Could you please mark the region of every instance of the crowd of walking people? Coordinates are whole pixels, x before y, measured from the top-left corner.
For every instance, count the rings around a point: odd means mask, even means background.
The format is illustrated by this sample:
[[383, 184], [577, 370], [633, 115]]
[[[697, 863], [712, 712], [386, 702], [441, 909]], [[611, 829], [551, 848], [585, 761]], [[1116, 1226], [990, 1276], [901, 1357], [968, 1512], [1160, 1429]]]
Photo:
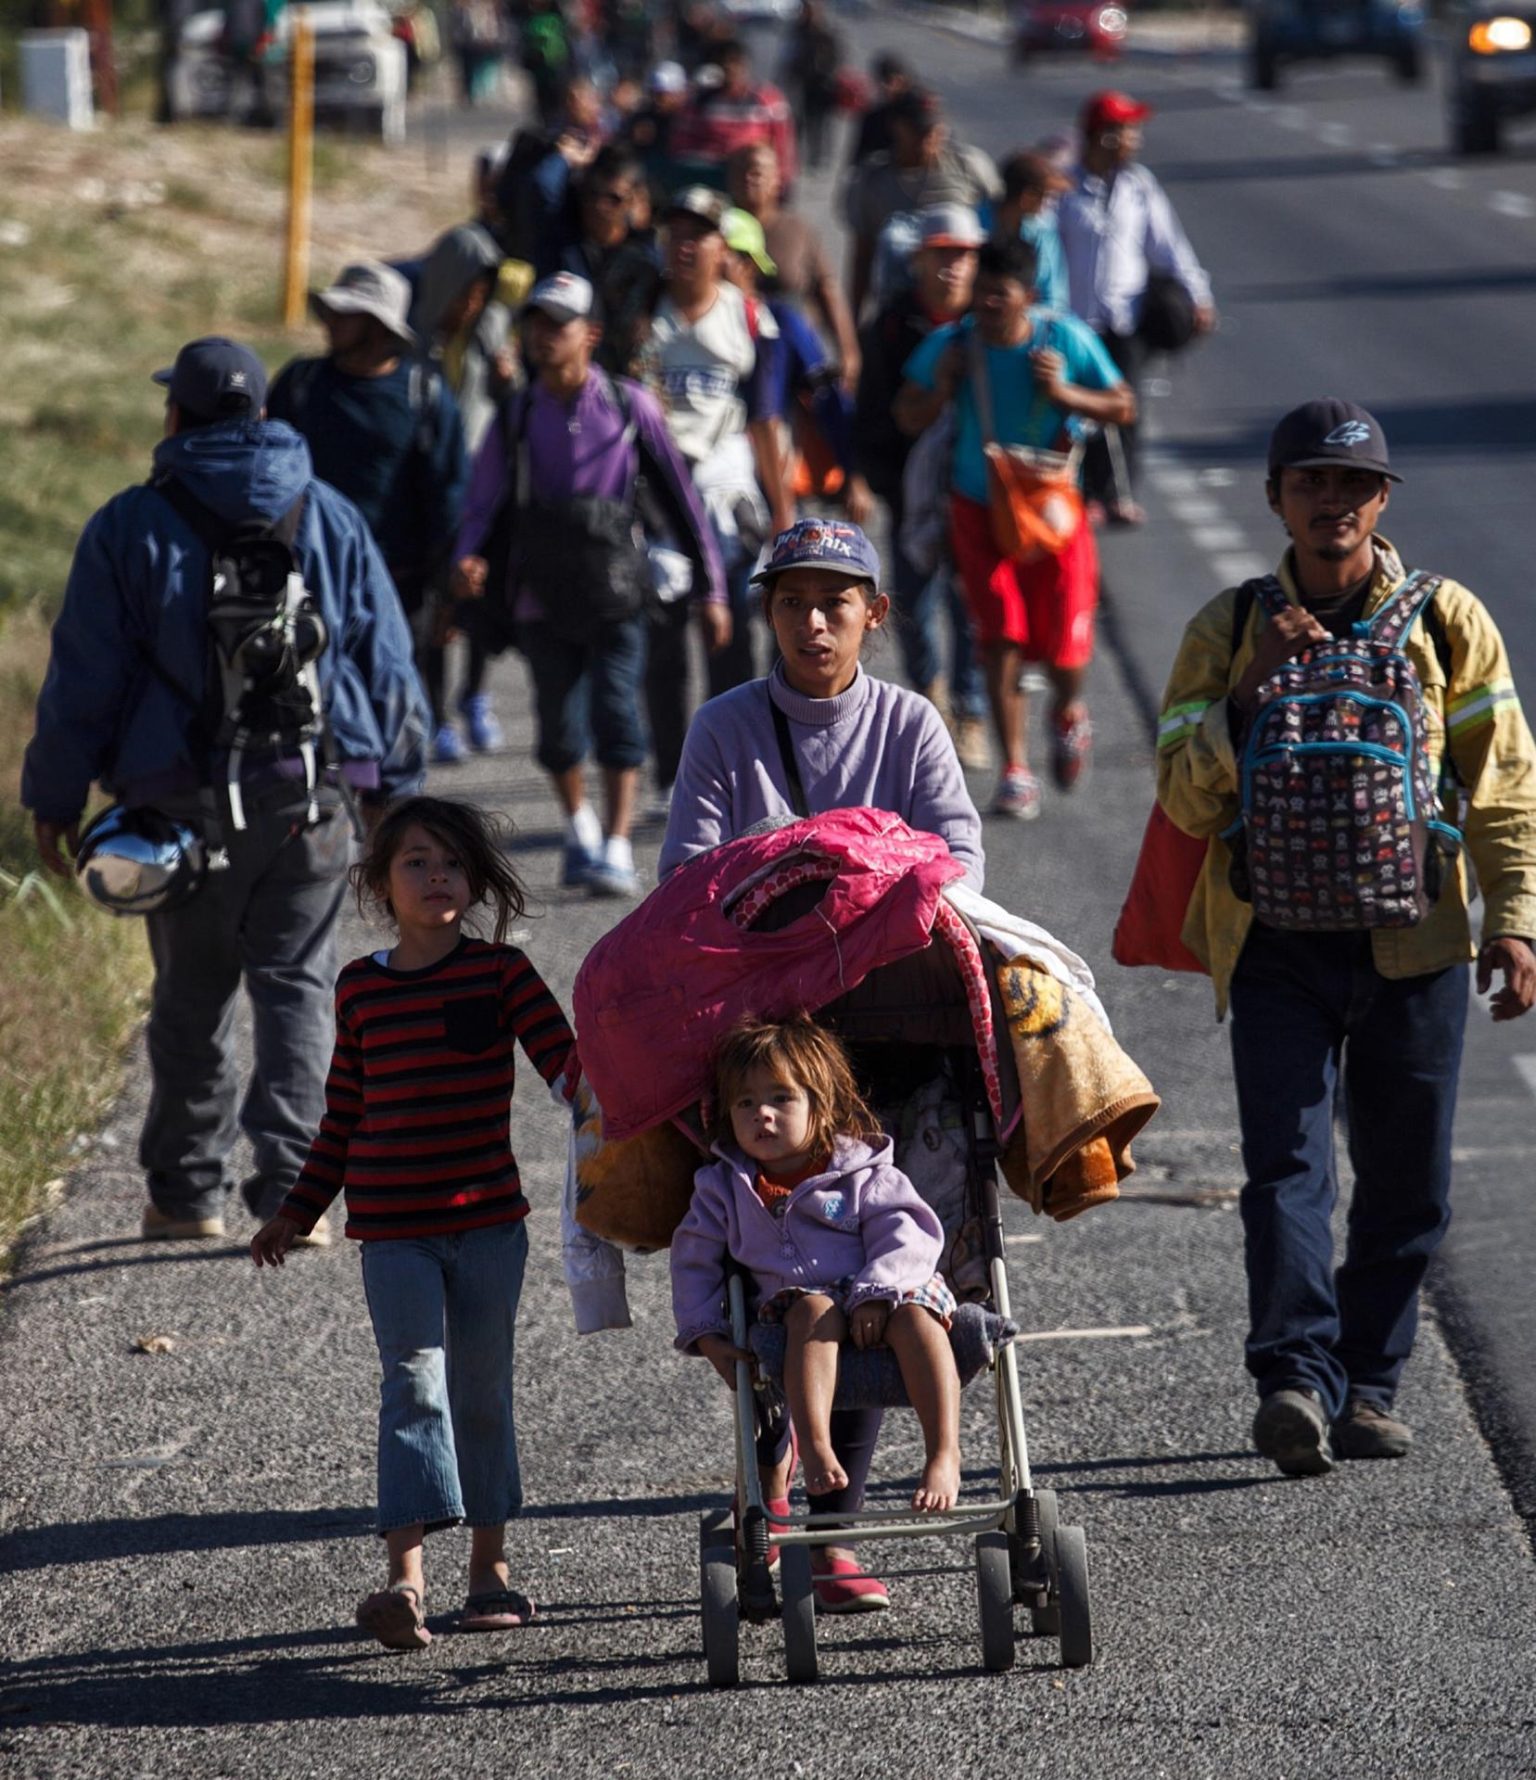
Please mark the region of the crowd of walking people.
[[[1216, 325], [1210, 283], [1139, 146], [1148, 107], [1112, 90], [1084, 102], [1078, 138], [1023, 144], [1001, 164], [951, 130], [942, 100], [889, 54], [862, 80], [817, 0], [787, 35], [784, 96], [702, 4], [665, 22], [627, 0], [575, 14], [536, 0], [514, 21], [490, 0], [459, 0], [450, 34], [473, 102], [515, 30], [539, 116], [476, 164], [472, 216], [414, 258], [349, 265], [310, 299], [326, 348], [268, 378], [255, 354], [223, 338], [190, 341], [165, 372], [165, 431], [150, 483], [120, 494], [85, 527], [58, 625], [23, 788], [46, 864], [112, 839], [78, 825], [98, 780], [182, 875], [147, 915], [154, 966], [144, 1237], [220, 1236], [237, 1129], [251, 1140], [258, 1262], [329, 1241], [326, 1210], [344, 1190], [384, 1364], [380, 1497], [390, 1576], [358, 1616], [388, 1646], [424, 1645], [423, 1535], [461, 1517], [475, 1528], [464, 1630], [508, 1630], [534, 1611], [510, 1582], [502, 1536], [522, 1500], [509, 1384], [526, 1206], [505, 1130], [516, 1043], [565, 1100], [580, 1068], [566, 1016], [507, 931], [523, 890], [480, 813], [422, 791], [426, 770], [505, 746], [485, 675], [497, 652], [522, 656], [542, 767], [564, 820], [562, 883], [597, 897], [637, 898], [636, 823], [663, 823], [662, 875], [770, 817], [873, 805], [942, 840], [980, 891], [984, 825], [964, 772], [997, 770], [985, 815], [1028, 821], [1046, 801], [1028, 756], [1027, 676], [1044, 675], [1050, 774], [1061, 794], [1080, 786], [1093, 752], [1086, 688], [1099, 590], [1097, 530], [1137, 523], [1135, 428], [1143, 363]], [[1350, 404], [1310, 404], [1276, 429], [1266, 487], [1293, 543], [1278, 581], [1200, 612], [1181, 646], [1160, 731], [1158, 796], [1204, 863], [1184, 936], [1234, 1012], [1260, 1449], [1289, 1472], [1406, 1452], [1411, 1434], [1391, 1413], [1425, 1263], [1444, 1227], [1468, 937], [1464, 867], [1413, 941], [1371, 933], [1371, 917], [1299, 933], [1286, 910], [1319, 907], [1307, 860], [1234, 839], [1263, 770], [1238, 761], [1265, 690], [1308, 648], [1355, 633], [1399, 599], [1404, 567], [1374, 529], [1394, 476], [1375, 420]], [[1458, 824], [1388, 863], [1405, 878], [1461, 832], [1485, 896], [1481, 986], [1502, 972], [1496, 1018], [1536, 1002], [1536, 761], [1493, 621], [1464, 588], [1419, 586], [1412, 664]], [[771, 1029], [723, 1066], [731, 1160], [709, 1191], [783, 1214], [804, 1193], [871, 1176], [909, 1212], [864, 1108], [807, 1035]], [[925, 1233], [893, 1296], [825, 1278], [773, 1287], [795, 1340], [817, 1324], [898, 1346], [928, 1395], [929, 1462], [915, 1507], [947, 1506], [959, 1482], [949, 1385], [931, 1336], [948, 1300]], [[823, 1351], [790, 1397], [808, 1416], [807, 1481], [824, 1513], [858, 1508], [880, 1415], [827, 1411]], [[1307, 1083], [1335, 1079], [1344, 1044], [1361, 1184], [1338, 1292], [1330, 1275], [1331, 1122]], [[369, 839], [358, 893], [395, 925], [396, 943], [336, 971], [335, 937], [355, 828]], [[833, 159], [838, 113], [859, 108], [838, 190], [850, 248], [843, 267], [796, 199]], [[727, 1369], [711, 1253], [690, 1247], [679, 1340]], [[886, 1588], [833, 1546], [818, 1554], [817, 1603], [830, 1612], [885, 1606]], [[1297, 833], [1309, 862], [1349, 814], [1314, 776]], [[241, 1103], [231, 1013], [243, 981], [255, 1012], [257, 1071]], [[783, 1501], [796, 1458], [787, 1422], [765, 1433], [766, 1495]], [[909, 687], [871, 676], [860, 655], [889, 617]], [[494, 917], [494, 941], [460, 932], [477, 908]], [[1412, 1120], [1395, 1091], [1406, 1070], [1420, 1089]], [[1357, 807], [1392, 821], [1387, 788]]]

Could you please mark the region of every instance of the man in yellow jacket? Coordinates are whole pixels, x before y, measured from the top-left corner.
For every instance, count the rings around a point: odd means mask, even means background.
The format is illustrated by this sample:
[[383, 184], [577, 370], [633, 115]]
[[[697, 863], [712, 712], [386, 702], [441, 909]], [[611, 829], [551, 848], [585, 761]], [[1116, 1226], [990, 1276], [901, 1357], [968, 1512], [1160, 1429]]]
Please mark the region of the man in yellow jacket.
[[[1266, 495], [1291, 539], [1276, 576], [1290, 604], [1271, 620], [1250, 590], [1227, 589], [1187, 625], [1163, 704], [1158, 737], [1158, 801], [1180, 830], [1211, 840], [1182, 936], [1212, 974], [1219, 1018], [1229, 1009], [1246, 1182], [1241, 1199], [1251, 1319], [1245, 1357], [1260, 1397], [1253, 1442], [1287, 1474], [1321, 1474], [1339, 1458], [1402, 1457], [1413, 1434], [1391, 1408], [1415, 1336], [1420, 1282], [1449, 1221], [1450, 1147], [1467, 1003], [1466, 965], [1476, 958], [1479, 993], [1503, 977], [1490, 1007], [1495, 1021], [1520, 1017], [1536, 1002], [1536, 755], [1498, 630], [1479, 600], [1445, 578], [1402, 645], [1421, 682], [1427, 750], [1442, 797], [1441, 819], [1461, 830], [1465, 847], [1434, 905], [1416, 925], [1351, 931], [1297, 931], [1260, 922], [1231, 885], [1232, 846], [1241, 819], [1239, 752], [1262, 685], [1302, 651], [1372, 617], [1404, 579], [1402, 560], [1377, 530], [1394, 481], [1380, 425], [1356, 405], [1332, 399], [1307, 403], [1281, 419], [1270, 442]], [[1343, 1090], [1355, 1184], [1345, 1258], [1334, 1275], [1330, 1219], [1337, 1191], [1333, 1163], [1334, 1100]], [[1468, 858], [1484, 901], [1481, 950], [1470, 937]]]

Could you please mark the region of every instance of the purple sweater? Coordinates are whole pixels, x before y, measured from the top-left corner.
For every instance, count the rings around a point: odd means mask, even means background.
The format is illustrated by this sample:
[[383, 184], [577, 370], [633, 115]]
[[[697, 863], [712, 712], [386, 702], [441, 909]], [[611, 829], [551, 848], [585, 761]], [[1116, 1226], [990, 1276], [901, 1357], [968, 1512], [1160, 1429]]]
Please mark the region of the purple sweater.
[[755, 1164], [732, 1146], [716, 1146], [717, 1162], [698, 1169], [690, 1208], [673, 1236], [670, 1256], [677, 1347], [690, 1352], [701, 1335], [730, 1332], [724, 1308], [726, 1255], [751, 1271], [765, 1300], [790, 1287], [831, 1287], [846, 1276], [854, 1279], [846, 1308], [871, 1299], [897, 1300], [932, 1279], [944, 1247], [941, 1221], [893, 1162], [890, 1141], [875, 1147], [854, 1138], [839, 1137], [826, 1172], [808, 1178], [793, 1190], [781, 1219], [771, 1214], [754, 1191]]
[[694, 716], [686, 737], [657, 874], [663, 878], [690, 858], [735, 837], [765, 817], [793, 815], [768, 697], [786, 713], [810, 813], [860, 806], [891, 812], [918, 830], [938, 835], [965, 868], [967, 882], [979, 892], [985, 887], [980, 818], [969, 795], [949, 732], [930, 700], [859, 670], [850, 688], [833, 698], [810, 698], [792, 689], [777, 662], [768, 678], [747, 683], [705, 703]]
[[[629, 497], [637, 469], [637, 451], [623, 443], [624, 422], [605, 375], [593, 370], [569, 406], [535, 381], [529, 393], [517, 392], [509, 397], [508, 424], [514, 438], [524, 400], [532, 400], [527, 426], [530, 496], [544, 502], [584, 495], [622, 502]], [[671, 525], [678, 549], [695, 560], [694, 598], [719, 603], [726, 599], [724, 574], [715, 538], [686, 465], [672, 441], [659, 405], [650, 391], [626, 380], [625, 391], [647, 466], [660, 483], [652, 490]], [[489, 427], [474, 461], [458, 535], [455, 560], [482, 552], [510, 481], [507, 442], [502, 424]], [[539, 617], [539, 609], [522, 590], [514, 603], [514, 616], [524, 621]]]

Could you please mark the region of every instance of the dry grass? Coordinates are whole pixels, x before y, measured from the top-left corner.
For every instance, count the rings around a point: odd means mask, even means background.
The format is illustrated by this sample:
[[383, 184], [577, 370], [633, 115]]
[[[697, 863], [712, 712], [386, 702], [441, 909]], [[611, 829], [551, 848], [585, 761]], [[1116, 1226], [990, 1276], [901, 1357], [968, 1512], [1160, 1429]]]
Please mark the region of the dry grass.
[[[142, 1012], [150, 971], [141, 923], [107, 918], [62, 884], [59, 914], [27, 879], [36, 867], [29, 821], [17, 804], [19, 769], [47, 656], [47, 620], [62, 594], [76, 537], [90, 513], [124, 485], [144, 479], [161, 421], [160, 396], [146, 380], [188, 337], [221, 331], [245, 339], [273, 366], [314, 345], [314, 334], [285, 335], [277, 322], [286, 164], [281, 142], [219, 129], [158, 130], [138, 122], [79, 137], [34, 121], [0, 121], [0, 517], [0, 1006], [0, 1258], [63, 1162], [72, 1135], [97, 1121], [117, 1090], [122, 1052]], [[323, 141], [317, 148], [313, 272], [319, 281], [350, 258], [414, 253], [463, 212], [469, 169], [429, 165], [422, 152]]]

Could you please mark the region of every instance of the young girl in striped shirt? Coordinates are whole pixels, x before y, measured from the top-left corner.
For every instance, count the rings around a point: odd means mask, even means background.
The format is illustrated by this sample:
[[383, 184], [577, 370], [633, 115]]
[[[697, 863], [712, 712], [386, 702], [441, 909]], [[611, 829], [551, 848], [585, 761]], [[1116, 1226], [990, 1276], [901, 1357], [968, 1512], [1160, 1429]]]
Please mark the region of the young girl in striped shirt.
[[[344, 1188], [348, 1236], [360, 1240], [364, 1284], [382, 1365], [379, 1450], [379, 1525], [388, 1553], [388, 1584], [358, 1604], [357, 1622], [392, 1650], [426, 1647], [422, 1550], [425, 1533], [466, 1520], [471, 1529], [468, 1595], [457, 1629], [498, 1632], [528, 1623], [534, 1605], [509, 1584], [504, 1525], [522, 1502], [513, 1410], [514, 1329], [527, 1251], [526, 1202], [508, 1135], [516, 1042], [559, 1098], [569, 1100], [577, 1070], [573, 1034], [559, 1005], [522, 951], [503, 943], [510, 922], [524, 912], [524, 895], [491, 819], [471, 805], [415, 796], [387, 810], [352, 876], [361, 910], [383, 912], [397, 929], [394, 947], [351, 961], [337, 979], [335, 1049], [327, 1083], [325, 1114], [302, 1174], [279, 1211], [252, 1240], [255, 1264], [277, 1266]], [[462, 932], [466, 917], [484, 908], [494, 916], [491, 941]]]

